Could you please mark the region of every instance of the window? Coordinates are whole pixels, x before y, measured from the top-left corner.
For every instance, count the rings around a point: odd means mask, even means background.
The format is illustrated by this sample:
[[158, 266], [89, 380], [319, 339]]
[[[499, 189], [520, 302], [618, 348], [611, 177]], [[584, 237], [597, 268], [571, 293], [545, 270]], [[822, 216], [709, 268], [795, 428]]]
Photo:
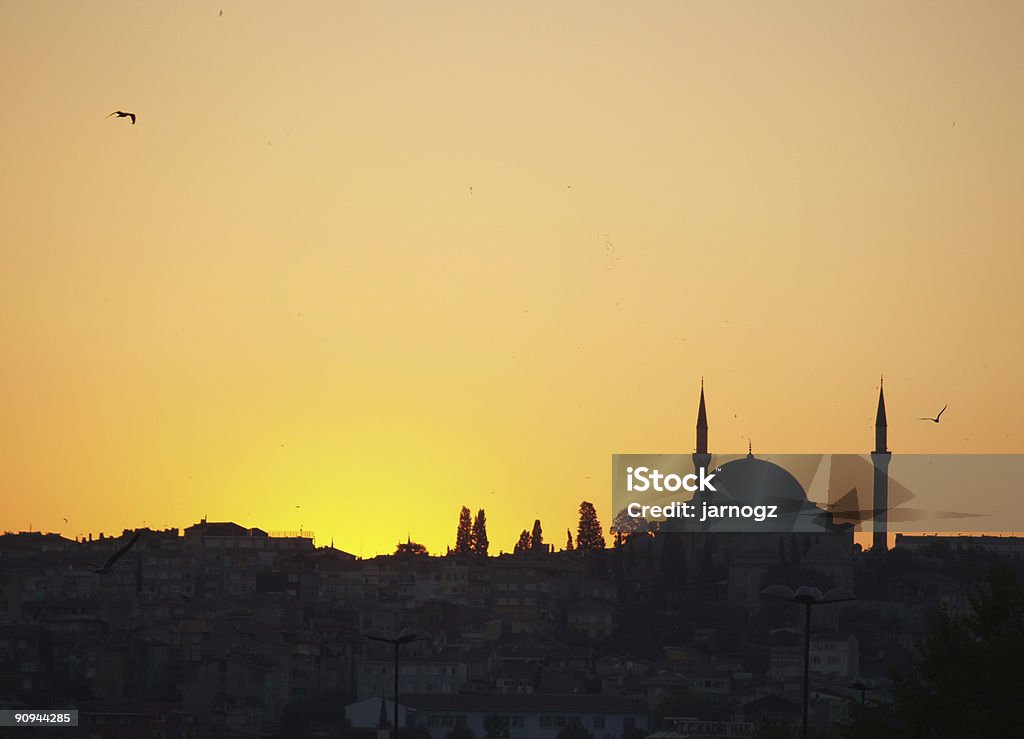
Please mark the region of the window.
[[593, 729], [605, 729], [605, 720], [604, 716], [593, 716]]

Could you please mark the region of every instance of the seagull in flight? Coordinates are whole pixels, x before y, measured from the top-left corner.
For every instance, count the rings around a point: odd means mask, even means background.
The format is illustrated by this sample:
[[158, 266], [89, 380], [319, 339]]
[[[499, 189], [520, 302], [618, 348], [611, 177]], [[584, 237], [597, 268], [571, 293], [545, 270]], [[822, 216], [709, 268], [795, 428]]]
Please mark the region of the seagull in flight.
[[128, 543], [123, 546], [110, 556], [104, 564], [100, 567], [94, 566], [93, 572], [97, 574], [109, 574], [113, 565], [136, 544], [141, 534], [141, 530], [136, 530], [133, 536]]
[[948, 406], [947, 403], [935, 418], [927, 417], [920, 417], [919, 420], [926, 420], [931, 421], [935, 423], [939, 423], [941, 416]]
[[132, 125], [134, 125], [136, 121], [136, 115], [131, 112], [119, 111], [115, 111], [110, 114], [106, 117], [116, 116], [120, 118], [129, 117], [131, 120]]

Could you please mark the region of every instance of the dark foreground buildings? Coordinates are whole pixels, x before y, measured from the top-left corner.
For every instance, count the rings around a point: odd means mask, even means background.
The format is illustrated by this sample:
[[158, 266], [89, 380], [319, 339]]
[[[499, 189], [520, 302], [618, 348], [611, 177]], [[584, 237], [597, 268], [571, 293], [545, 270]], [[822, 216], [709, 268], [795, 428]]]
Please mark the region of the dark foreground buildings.
[[[594, 739], [646, 736], [656, 732], [743, 736], [768, 719], [799, 722], [803, 657], [800, 610], [759, 598], [762, 587], [774, 583], [846, 587], [859, 596], [855, 602], [814, 611], [810, 644], [811, 722], [820, 726], [845, 721], [862, 694], [853, 686], [859, 677], [883, 683], [890, 667], [912, 664], [916, 647], [934, 610], [964, 611], [976, 569], [955, 564], [976, 556], [1021, 557], [1021, 539], [988, 537], [954, 541], [898, 536], [895, 550], [861, 553], [852, 540], [852, 526], [831, 525], [818, 533], [728, 534], [694, 531], [618, 534], [614, 546], [598, 552], [535, 550], [502, 556], [400, 554], [361, 559], [298, 534], [281, 536], [231, 523], [202, 521], [184, 530], [147, 531], [108, 575], [95, 575], [88, 562], [102, 562], [131, 535], [74, 542], [53, 534], [25, 533], [0, 535], [0, 708], [76, 708], [81, 725], [63, 736], [189, 739], [194, 737], [337, 736], [384, 738], [392, 722], [395, 665], [392, 647], [362, 637], [369, 630], [422, 629], [430, 638], [400, 647], [398, 673], [399, 719], [404, 735], [442, 739], [457, 736], [555, 739], [570, 726], [580, 726]], [[722, 466], [724, 476], [741, 495], [758, 496], [756, 481], [769, 480], [802, 506], [807, 494], [785, 471], [751, 454]], [[707, 408], [701, 391], [694, 462], [710, 464]], [[887, 455], [884, 400], [880, 393], [874, 455]], [[884, 483], [874, 489], [875, 508], [886, 507]], [[888, 700], [883, 687], [870, 700]]]

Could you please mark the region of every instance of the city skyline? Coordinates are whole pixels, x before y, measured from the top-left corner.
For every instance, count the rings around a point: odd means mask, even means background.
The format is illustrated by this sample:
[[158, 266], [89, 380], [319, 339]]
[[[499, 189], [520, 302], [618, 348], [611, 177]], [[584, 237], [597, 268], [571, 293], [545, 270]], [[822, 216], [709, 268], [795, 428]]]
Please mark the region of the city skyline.
[[[4, 343], [1, 487], [7, 504], [0, 528], [50, 530], [72, 536], [148, 525], [185, 527], [204, 517], [280, 530], [309, 529], [355, 554], [389, 553], [410, 534], [437, 554], [453, 542], [459, 508], [486, 509], [492, 551], [508, 550], [537, 517], [558, 546], [588, 499], [608, 528], [613, 453], [690, 453], [700, 378], [707, 386], [711, 448], [726, 453], [865, 453], [871, 450], [879, 376], [884, 374], [892, 453], [1020, 453], [1018, 386], [1024, 367], [1021, 231], [1024, 101], [1012, 93], [1024, 61], [1024, 8], [1014, 3], [796, 4], [737, 9], [706, 3], [484, 6], [446, 1], [427, 9], [387, 3], [227, 4], [180, 5], [9, 3], [0, 30], [3, 95], [19, 112], [0, 121], [5, 218], [0, 221], [0, 341]], [[134, 112], [137, 122], [106, 117], [115, 110]], [[920, 422], [949, 404], [939, 424]]]

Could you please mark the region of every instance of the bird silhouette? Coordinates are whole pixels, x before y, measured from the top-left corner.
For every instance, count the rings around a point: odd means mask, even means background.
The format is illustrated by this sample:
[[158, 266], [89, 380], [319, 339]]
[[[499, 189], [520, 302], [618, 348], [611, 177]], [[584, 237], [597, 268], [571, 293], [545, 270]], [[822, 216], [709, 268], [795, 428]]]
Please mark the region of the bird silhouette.
[[116, 116], [120, 118], [129, 117], [131, 120], [132, 125], [134, 125], [136, 121], [136, 116], [134, 113], [122, 111], [115, 111], [110, 114], [106, 117]]
[[104, 564], [100, 567], [93, 565], [94, 569], [94, 573], [104, 575], [109, 573], [114, 564], [136, 544], [141, 534], [141, 530], [136, 530], [133, 536], [128, 543], [123, 546], [110, 556]]
[[948, 406], [947, 403], [935, 418], [927, 417], [920, 417], [919, 420], [926, 420], [931, 421], [935, 423], [939, 423], [941, 416]]

